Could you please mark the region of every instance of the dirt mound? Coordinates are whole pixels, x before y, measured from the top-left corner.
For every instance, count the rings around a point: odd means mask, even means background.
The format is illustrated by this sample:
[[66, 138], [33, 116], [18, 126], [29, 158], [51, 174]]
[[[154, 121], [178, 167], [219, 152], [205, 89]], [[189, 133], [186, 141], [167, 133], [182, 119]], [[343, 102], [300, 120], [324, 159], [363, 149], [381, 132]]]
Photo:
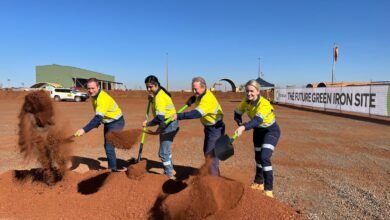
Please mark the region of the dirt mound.
[[53, 184], [62, 178], [66, 171], [66, 166], [67, 162], [70, 158], [69, 145], [72, 141], [72, 137], [66, 134], [67, 129], [64, 123], [57, 123], [57, 119], [55, 116], [54, 108], [51, 100], [47, 93], [43, 91], [38, 91], [26, 95], [25, 100], [19, 115], [19, 139], [18, 144], [20, 152], [21, 152], [26, 160], [35, 158], [40, 163], [43, 169], [42, 173], [43, 177], [42, 180], [48, 184]]
[[130, 165], [127, 167], [126, 174], [129, 179], [134, 179], [138, 180], [142, 178], [147, 171], [147, 160], [142, 160], [138, 162], [138, 163]]
[[170, 195], [164, 200], [160, 208], [162, 212], [169, 219], [202, 219], [214, 215], [219, 212], [225, 212], [235, 207], [236, 207], [242, 196], [244, 191], [244, 187], [241, 183], [223, 178], [214, 176], [199, 176], [190, 178], [187, 184], [189, 187], [178, 193]]
[[142, 134], [142, 129], [130, 129], [132, 130], [118, 131], [110, 132], [106, 134], [107, 141], [113, 144], [115, 148], [122, 149], [131, 149], [135, 144], [139, 142], [141, 134]]
[[[29, 181], [15, 181], [30, 178], [40, 178], [40, 169], [9, 171], [0, 176], [0, 218], [21, 219], [52, 219], [56, 218], [69, 219], [89, 219], [93, 218], [110, 219], [175, 219], [179, 218], [192, 219], [202, 219], [206, 218], [221, 219], [300, 219], [298, 215], [290, 208], [274, 199], [270, 199], [238, 182], [221, 177], [207, 176], [198, 176], [189, 178], [185, 183], [166, 179], [165, 175], [159, 175], [146, 173], [141, 179], [137, 180], [127, 178], [124, 172], [91, 171], [81, 174], [69, 172], [60, 183], [49, 187], [39, 182]], [[143, 161], [139, 163], [141, 167]]]
[[[196, 176], [192, 176], [187, 180], [183, 182], [168, 181], [163, 186], [163, 190], [156, 202], [153, 210], [150, 216], [151, 219], [203, 219], [207, 218], [216, 219], [257, 219], [261, 216], [262, 219], [298, 219], [299, 217], [292, 209], [272, 199], [266, 197], [259, 191], [255, 191], [245, 186], [240, 182], [218, 176], [212, 176], [208, 173], [211, 162], [211, 158], [206, 158], [205, 162], [199, 170]], [[263, 206], [258, 206], [258, 204], [263, 204]], [[248, 209], [251, 212], [247, 213]]]

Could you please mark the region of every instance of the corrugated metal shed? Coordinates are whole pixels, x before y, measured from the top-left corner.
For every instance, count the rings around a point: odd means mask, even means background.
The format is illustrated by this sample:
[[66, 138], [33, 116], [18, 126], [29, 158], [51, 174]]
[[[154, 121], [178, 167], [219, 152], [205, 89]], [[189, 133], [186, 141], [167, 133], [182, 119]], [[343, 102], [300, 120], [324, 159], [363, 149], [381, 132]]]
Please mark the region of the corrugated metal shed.
[[121, 85], [122, 83], [115, 82], [115, 78], [114, 76], [101, 73], [93, 71], [83, 69], [70, 66], [65, 66], [55, 64], [51, 65], [36, 66], [36, 83], [40, 83], [51, 82], [60, 84], [66, 87], [84, 87], [87, 79], [91, 78], [95, 78], [101, 81], [101, 88], [109, 90], [116, 89], [118, 85]]

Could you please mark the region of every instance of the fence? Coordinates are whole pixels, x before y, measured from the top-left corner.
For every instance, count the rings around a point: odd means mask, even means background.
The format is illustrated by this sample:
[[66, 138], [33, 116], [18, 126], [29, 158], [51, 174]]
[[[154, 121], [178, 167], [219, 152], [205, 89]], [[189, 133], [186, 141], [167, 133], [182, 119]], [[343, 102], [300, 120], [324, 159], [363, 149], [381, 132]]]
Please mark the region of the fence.
[[367, 86], [358, 86], [336, 87], [308, 88], [279, 88], [275, 89], [274, 100], [275, 103], [290, 104], [300, 106], [311, 107], [323, 110], [337, 110], [341, 112], [351, 112], [390, 117], [390, 85], [369, 85]]

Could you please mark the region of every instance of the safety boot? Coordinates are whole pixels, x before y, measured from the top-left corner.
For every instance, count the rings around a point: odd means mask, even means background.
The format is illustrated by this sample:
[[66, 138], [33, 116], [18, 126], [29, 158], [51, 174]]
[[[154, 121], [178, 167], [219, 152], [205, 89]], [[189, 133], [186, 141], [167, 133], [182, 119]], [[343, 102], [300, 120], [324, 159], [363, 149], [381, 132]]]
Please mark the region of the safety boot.
[[176, 180], [177, 179], [176, 176], [176, 172], [173, 168], [172, 173], [172, 175], [170, 176], [167, 177], [172, 180]]
[[253, 189], [257, 190], [264, 191], [264, 184], [252, 183], [252, 185], [250, 187]]
[[273, 193], [271, 190], [265, 190], [264, 193], [267, 197], [274, 198]]

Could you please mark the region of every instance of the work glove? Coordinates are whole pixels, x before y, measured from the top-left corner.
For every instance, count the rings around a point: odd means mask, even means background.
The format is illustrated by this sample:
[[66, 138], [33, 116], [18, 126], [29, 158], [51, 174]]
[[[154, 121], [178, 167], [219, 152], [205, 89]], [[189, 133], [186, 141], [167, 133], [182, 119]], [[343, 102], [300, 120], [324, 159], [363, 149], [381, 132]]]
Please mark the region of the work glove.
[[189, 108], [196, 100], [196, 96], [192, 96], [187, 100], [186, 104]]
[[236, 125], [241, 126], [242, 124], [242, 119], [241, 115], [240, 115], [235, 112], [234, 115], [234, 121], [238, 124]]

